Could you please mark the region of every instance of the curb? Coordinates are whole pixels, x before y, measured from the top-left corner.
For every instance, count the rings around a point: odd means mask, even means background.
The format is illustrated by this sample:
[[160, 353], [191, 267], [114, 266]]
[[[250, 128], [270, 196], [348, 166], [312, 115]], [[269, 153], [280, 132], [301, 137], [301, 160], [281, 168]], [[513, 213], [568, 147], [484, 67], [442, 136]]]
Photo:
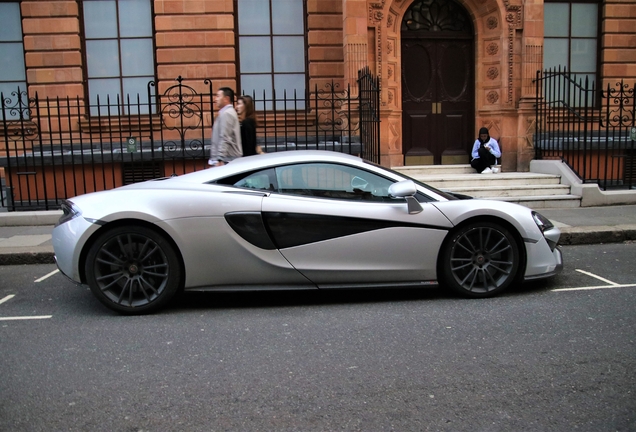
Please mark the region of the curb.
[[0, 226], [34, 226], [55, 225], [63, 213], [61, 210], [54, 210], [50, 211], [41, 211], [19, 212], [4, 212], [0, 213]]
[[17, 253], [8, 253], [0, 254], [0, 266], [7, 265], [21, 265], [44, 264], [55, 264], [54, 253], [52, 252], [21, 252]]
[[560, 228], [561, 232], [561, 236], [559, 242], [560, 245], [574, 245], [591, 244], [614, 243], [618, 243], [626, 241], [636, 240], [636, 225], [630, 224], [628, 225], [606, 226], [567, 227]]

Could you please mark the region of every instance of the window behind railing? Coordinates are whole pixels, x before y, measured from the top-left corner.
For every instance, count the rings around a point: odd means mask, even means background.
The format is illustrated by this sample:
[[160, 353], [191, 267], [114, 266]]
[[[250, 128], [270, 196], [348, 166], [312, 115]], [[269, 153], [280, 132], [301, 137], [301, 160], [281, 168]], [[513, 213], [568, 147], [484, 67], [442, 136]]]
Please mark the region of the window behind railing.
[[[86, 69], [88, 80], [88, 94], [92, 116], [117, 116], [128, 113], [129, 107], [142, 107], [148, 110], [146, 86], [148, 82], [154, 80], [155, 70], [151, 0], [83, 0], [83, 19], [85, 43]], [[98, 112], [94, 107], [108, 105], [106, 112]], [[139, 105], [135, 99], [138, 93], [142, 98]], [[128, 104], [128, 95], [132, 95], [133, 100]], [[148, 114], [147, 111], [138, 114]]]
[[[8, 106], [17, 103], [17, 97], [18, 87], [20, 92], [26, 92], [27, 88], [24, 55], [23, 37], [21, 23], [20, 2], [0, 2], [0, 91], [3, 95]], [[19, 118], [19, 113], [14, 111], [7, 111], [5, 120], [13, 120]]]
[[[597, 1], [591, 0], [585, 1], [577, 0], [547, 0], [544, 4], [544, 30], [543, 69], [566, 70], [575, 75], [581, 83], [587, 81], [589, 88], [595, 86], [598, 81], [597, 71], [598, 67], [599, 25], [599, 5]], [[575, 100], [573, 95], [577, 94], [576, 84], [572, 83], [572, 89], [565, 90], [573, 98], [569, 100], [569, 105], [578, 104], [578, 106], [595, 103], [596, 101]]]
[[[302, 98], [306, 91], [306, 70], [305, 13], [303, 0], [237, 0], [238, 12], [238, 36], [240, 79], [240, 93], [250, 95], [256, 92], [264, 100], [281, 99], [285, 93], [290, 96], [295, 93]], [[291, 108], [280, 102], [275, 109], [305, 109], [304, 105]], [[269, 111], [274, 108], [270, 101], [264, 108]]]

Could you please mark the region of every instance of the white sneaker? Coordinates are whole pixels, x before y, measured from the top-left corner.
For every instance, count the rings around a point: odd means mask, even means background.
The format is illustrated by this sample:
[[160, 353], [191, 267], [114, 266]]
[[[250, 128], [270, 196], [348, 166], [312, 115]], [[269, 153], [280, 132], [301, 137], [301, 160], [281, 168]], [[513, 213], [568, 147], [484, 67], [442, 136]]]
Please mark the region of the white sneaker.
[[492, 173], [499, 173], [500, 169], [495, 167], [494, 167], [491, 169]]
[[481, 173], [482, 174], [488, 174], [492, 173], [492, 170], [489, 168], [484, 169]]

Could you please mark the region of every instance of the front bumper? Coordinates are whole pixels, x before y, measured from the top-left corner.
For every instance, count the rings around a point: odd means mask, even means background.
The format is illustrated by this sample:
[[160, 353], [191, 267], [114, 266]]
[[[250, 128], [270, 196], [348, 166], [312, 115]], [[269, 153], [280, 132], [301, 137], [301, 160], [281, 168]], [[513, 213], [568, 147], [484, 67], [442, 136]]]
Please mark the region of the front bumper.
[[88, 240], [101, 226], [87, 220], [80, 216], [67, 221], [55, 227], [52, 233], [52, 242], [54, 250], [56, 263], [58, 268], [62, 273], [73, 281], [81, 283], [80, 269], [79, 268], [81, 251]]
[[553, 250], [552, 255], [553, 255], [555, 264], [553, 269], [540, 274], [528, 275], [526, 273], [525, 279], [526, 281], [546, 278], [554, 276], [559, 273], [563, 270], [563, 261], [561, 248], [558, 246]]

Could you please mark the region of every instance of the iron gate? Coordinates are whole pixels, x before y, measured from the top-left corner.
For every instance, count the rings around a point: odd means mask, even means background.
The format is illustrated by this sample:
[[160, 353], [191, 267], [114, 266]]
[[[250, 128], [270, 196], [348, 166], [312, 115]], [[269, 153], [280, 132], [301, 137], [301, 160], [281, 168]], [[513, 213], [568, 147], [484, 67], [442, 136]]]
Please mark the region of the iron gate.
[[596, 88], [594, 82], [587, 77], [582, 78], [563, 70], [555, 70], [537, 71], [536, 84], [536, 127], [534, 139], [536, 159], [554, 158], [562, 160], [585, 182], [598, 184], [601, 189], [630, 189], [636, 187], [636, 157], [635, 150], [636, 128], [635, 117], [636, 107], [635, 88], [621, 81], [603, 88]]

